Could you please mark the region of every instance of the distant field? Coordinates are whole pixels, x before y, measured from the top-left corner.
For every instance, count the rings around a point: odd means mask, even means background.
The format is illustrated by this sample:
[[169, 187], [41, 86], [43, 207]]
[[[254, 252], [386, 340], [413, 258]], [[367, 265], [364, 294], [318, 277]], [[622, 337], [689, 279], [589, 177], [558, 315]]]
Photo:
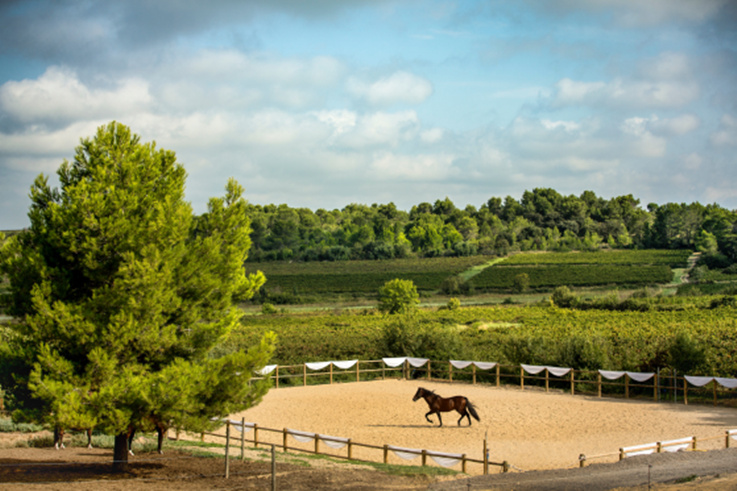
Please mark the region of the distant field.
[[526, 274], [529, 288], [551, 288], [562, 286], [641, 285], [669, 283], [673, 277], [672, 268], [685, 268], [692, 251], [654, 250], [618, 250], [612, 251], [559, 253], [550, 252], [517, 254], [484, 270], [473, 278], [474, 287], [481, 290], [508, 290], [514, 288], [519, 276]]
[[251, 271], [260, 270], [267, 276], [266, 292], [294, 296], [340, 294], [355, 295], [374, 295], [384, 283], [395, 278], [412, 280], [419, 291], [430, 292], [438, 291], [447, 279], [462, 274], [477, 292], [490, 291], [513, 291], [516, 277], [523, 272], [528, 275], [530, 289], [549, 289], [558, 286], [643, 285], [669, 283], [673, 277], [672, 268], [685, 268], [691, 251], [653, 250], [619, 250], [613, 251], [556, 253], [532, 253], [516, 254], [500, 261], [487, 256], [398, 259], [377, 261], [297, 262], [270, 262], [248, 263], [246, 268]]
[[266, 288], [270, 291], [279, 290], [285, 293], [301, 295], [308, 294], [342, 293], [375, 294], [384, 283], [396, 278], [412, 280], [418, 290], [433, 291], [438, 289], [446, 278], [460, 274], [464, 271], [487, 262], [490, 258], [483, 256], [464, 257], [420, 258], [372, 261], [300, 262], [267, 262], [249, 263], [245, 266], [251, 271], [260, 270], [267, 276]]
[[504, 266], [509, 265], [578, 264], [597, 265], [601, 264], [636, 265], [667, 265], [673, 268], [683, 268], [687, 266], [687, 260], [693, 252], [688, 250], [615, 250], [611, 251], [585, 252], [571, 252], [559, 253], [555, 252], [533, 253], [524, 253], [512, 255], [500, 264]]

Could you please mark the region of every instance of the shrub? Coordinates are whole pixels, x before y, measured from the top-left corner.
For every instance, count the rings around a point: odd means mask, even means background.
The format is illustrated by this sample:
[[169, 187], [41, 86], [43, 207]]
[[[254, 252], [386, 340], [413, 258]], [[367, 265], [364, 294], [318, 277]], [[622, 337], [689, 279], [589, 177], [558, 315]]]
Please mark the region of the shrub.
[[575, 307], [578, 303], [578, 299], [577, 295], [570, 290], [567, 286], [561, 286], [555, 288], [550, 298], [551, 302], [556, 306], [562, 308], [571, 308]]
[[262, 306], [262, 313], [267, 315], [271, 314], [275, 314], [277, 313], [277, 309], [276, 308], [273, 304], [269, 303], [264, 303]]
[[411, 280], [394, 279], [384, 284], [379, 290], [379, 301], [378, 308], [381, 312], [390, 314], [405, 313], [411, 312], [419, 303], [419, 295], [415, 286]]

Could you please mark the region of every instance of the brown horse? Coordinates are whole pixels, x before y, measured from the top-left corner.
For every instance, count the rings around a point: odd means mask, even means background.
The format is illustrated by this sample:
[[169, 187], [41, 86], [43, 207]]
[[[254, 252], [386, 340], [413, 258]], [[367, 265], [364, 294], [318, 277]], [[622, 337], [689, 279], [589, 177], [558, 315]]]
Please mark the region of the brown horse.
[[419, 387], [412, 401], [416, 401], [420, 398], [424, 398], [431, 410], [425, 416], [428, 422], [433, 423], [428, 416], [434, 413], [438, 415], [440, 426], [442, 426], [441, 412], [446, 412], [456, 410], [461, 416], [458, 422], [459, 427], [464, 417], [468, 418], [469, 426], [471, 425], [471, 415], [478, 421], [481, 421], [472, 403], [465, 396], [455, 396], [447, 399], [440, 396], [429, 390]]
[[[60, 427], [54, 427], [54, 446], [56, 450], [63, 449], [65, 448], [63, 441], [65, 433], [65, 429]], [[71, 431], [83, 431], [86, 433], [88, 442], [86, 447], [90, 449], [94, 447], [92, 447], [92, 429], [71, 429]]]

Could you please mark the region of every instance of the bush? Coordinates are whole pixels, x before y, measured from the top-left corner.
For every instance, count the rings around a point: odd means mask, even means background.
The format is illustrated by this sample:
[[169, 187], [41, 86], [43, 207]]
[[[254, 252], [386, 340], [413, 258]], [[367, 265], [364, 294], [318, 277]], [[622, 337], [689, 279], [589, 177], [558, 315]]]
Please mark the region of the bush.
[[695, 373], [698, 369], [705, 361], [706, 357], [704, 348], [698, 341], [693, 339], [688, 333], [681, 332], [675, 338], [669, 352], [668, 360], [671, 367], [683, 373]]
[[419, 303], [419, 295], [415, 286], [411, 280], [394, 279], [384, 284], [379, 290], [379, 301], [378, 308], [381, 312], [390, 314], [405, 313], [411, 312]]
[[567, 286], [561, 286], [556, 288], [555, 288], [550, 298], [551, 302], [556, 306], [560, 308], [574, 308], [579, 302], [577, 295], [570, 290]]
[[278, 313], [276, 308], [273, 304], [269, 303], [264, 303], [262, 306], [262, 314], [271, 315], [269, 314], [274, 314]]

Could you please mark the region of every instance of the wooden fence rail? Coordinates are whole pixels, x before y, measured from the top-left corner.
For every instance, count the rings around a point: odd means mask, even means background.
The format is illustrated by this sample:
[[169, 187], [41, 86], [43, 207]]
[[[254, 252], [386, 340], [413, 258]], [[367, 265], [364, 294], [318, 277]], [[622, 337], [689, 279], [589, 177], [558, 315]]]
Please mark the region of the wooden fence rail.
[[[277, 429], [259, 426], [255, 423], [247, 423], [243, 418], [241, 421], [225, 420], [225, 433], [203, 432], [201, 437], [208, 436], [225, 439], [226, 443], [225, 455], [229, 456], [229, 449], [233, 441], [240, 443], [240, 458], [245, 459], [245, 443], [252, 443], [255, 448], [262, 446], [270, 446], [280, 448], [285, 452], [296, 451], [317, 455], [324, 455], [329, 457], [356, 461], [389, 463], [389, 454], [393, 453], [409, 461], [408, 455], [420, 457], [422, 466], [428, 466], [428, 458], [446, 467], [450, 467], [460, 464], [462, 472], [468, 473], [468, 464], [478, 464], [482, 466], [481, 473], [488, 474], [489, 466], [498, 466], [502, 472], [507, 472], [511, 466], [506, 462], [492, 462], [488, 460], [488, 446], [485, 440], [481, 459], [474, 459], [465, 454], [452, 454], [422, 449], [415, 449], [393, 446], [388, 444], [378, 445], [357, 442], [350, 438], [343, 438], [307, 432], [285, 428]], [[358, 448], [362, 448], [382, 454], [381, 460], [377, 459], [357, 458], [354, 451]], [[234, 437], [230, 428], [234, 428], [240, 432], [240, 437]], [[321, 443], [335, 450], [334, 452], [323, 450]], [[278, 435], [273, 438], [264, 437], [264, 433]], [[298, 443], [291, 446], [289, 437], [295, 439]], [[313, 442], [311, 448], [304, 448], [304, 443]], [[253, 430], [253, 437], [248, 439], [245, 435]], [[345, 453], [339, 451], [346, 447]], [[226, 478], [228, 470], [226, 463]]]
[[[737, 393], [730, 388], [720, 387], [716, 378], [700, 387], [691, 387], [686, 377], [668, 372], [647, 374], [650, 378], [640, 382], [633, 377], [640, 375], [630, 372], [603, 372], [621, 374], [618, 379], [604, 379], [601, 371], [565, 369], [556, 367], [533, 367], [540, 372], [528, 373], [529, 365], [502, 365], [495, 363], [487, 363], [491, 368], [480, 370], [475, 362], [469, 362], [467, 367], [459, 368], [450, 361], [441, 362], [429, 360], [422, 366], [412, 366], [407, 361], [397, 366], [389, 366], [383, 360], [355, 360], [355, 364], [347, 369], [337, 368], [335, 364], [340, 362], [324, 362], [324, 368], [319, 369], [309, 368], [310, 363], [295, 365], [274, 365], [272, 372], [253, 379], [272, 378], [275, 387], [343, 382], [356, 382], [381, 378], [425, 379], [435, 381], [482, 383], [499, 387], [503, 384], [519, 386], [521, 390], [534, 386], [550, 391], [552, 387], [572, 393], [583, 393], [600, 397], [617, 395], [625, 398], [650, 396], [655, 401], [668, 401], [689, 403], [689, 396], [702, 402], [711, 401], [715, 406], [719, 404], [720, 397], [737, 398]], [[556, 370], [567, 370], [564, 376], [556, 376]]]

